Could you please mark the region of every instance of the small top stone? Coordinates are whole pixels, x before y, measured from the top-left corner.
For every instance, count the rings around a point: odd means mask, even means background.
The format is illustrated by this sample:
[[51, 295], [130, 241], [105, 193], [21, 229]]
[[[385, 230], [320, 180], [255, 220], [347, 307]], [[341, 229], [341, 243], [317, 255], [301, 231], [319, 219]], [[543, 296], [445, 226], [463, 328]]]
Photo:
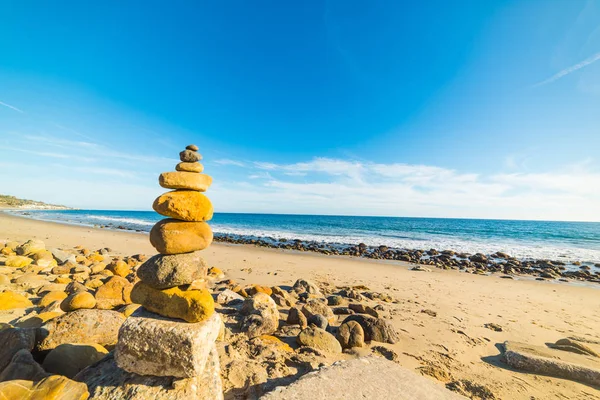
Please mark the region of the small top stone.
[[195, 144], [191, 144], [185, 147], [187, 148], [185, 149], [193, 151], [197, 151], [199, 150], [198, 146], [194, 145]]
[[180, 153], [180, 160], [183, 162], [196, 162], [201, 160], [202, 156], [198, 153], [196, 151], [192, 151], [192, 150], [187, 149], [181, 152]]

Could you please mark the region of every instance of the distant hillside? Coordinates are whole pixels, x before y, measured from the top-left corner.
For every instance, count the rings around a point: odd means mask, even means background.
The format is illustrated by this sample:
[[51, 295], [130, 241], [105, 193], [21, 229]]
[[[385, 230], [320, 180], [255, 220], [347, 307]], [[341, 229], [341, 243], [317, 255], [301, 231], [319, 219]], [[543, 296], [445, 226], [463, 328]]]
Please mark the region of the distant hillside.
[[0, 194], [0, 208], [8, 208], [31, 209], [68, 209], [70, 208], [65, 206], [59, 205], [47, 204], [43, 202], [24, 199], [20, 199], [14, 196]]

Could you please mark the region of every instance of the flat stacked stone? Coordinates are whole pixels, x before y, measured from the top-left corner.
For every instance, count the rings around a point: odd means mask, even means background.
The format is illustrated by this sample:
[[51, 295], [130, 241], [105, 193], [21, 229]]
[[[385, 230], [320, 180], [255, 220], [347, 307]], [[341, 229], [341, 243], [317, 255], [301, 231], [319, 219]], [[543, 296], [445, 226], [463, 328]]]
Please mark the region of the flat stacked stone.
[[207, 222], [213, 217], [213, 205], [204, 193], [212, 183], [212, 177], [201, 173], [204, 168], [199, 162], [202, 158], [196, 145], [189, 145], [180, 154], [181, 163], [177, 164], [176, 171], [161, 173], [159, 183], [162, 187], [175, 190], [160, 195], [154, 202], [153, 209], [167, 218], [160, 221], [150, 231], [150, 241], [159, 253], [142, 264], [136, 273], [140, 279], [131, 292], [131, 301], [143, 305], [129, 317], [121, 327], [115, 353], [115, 360], [118, 366], [127, 372], [142, 375], [188, 378], [201, 376], [214, 362], [210, 361], [216, 352], [215, 342], [221, 327], [220, 315], [215, 312], [213, 299], [205, 284], [208, 266], [199, 253], [212, 243], [213, 233]]

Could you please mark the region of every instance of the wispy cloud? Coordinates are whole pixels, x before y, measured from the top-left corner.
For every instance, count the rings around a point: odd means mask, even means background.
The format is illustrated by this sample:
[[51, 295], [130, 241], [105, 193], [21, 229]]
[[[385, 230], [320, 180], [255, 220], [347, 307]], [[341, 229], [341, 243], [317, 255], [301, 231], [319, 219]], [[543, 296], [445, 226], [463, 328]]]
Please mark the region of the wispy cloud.
[[229, 165], [241, 167], [245, 167], [245, 163], [239, 161], [228, 159], [219, 159], [212, 161], [214, 164], [223, 165]]
[[62, 159], [68, 159], [83, 160], [83, 157], [79, 157], [64, 153], [51, 152], [45, 151], [39, 151], [16, 147], [8, 146], [0, 146], [0, 149], [16, 152], [20, 152], [37, 156]]
[[[592, 163], [587, 162], [543, 172], [522, 172], [487, 174], [479, 174], [430, 165], [394, 163], [389, 164], [326, 158], [316, 158], [305, 162], [282, 164], [263, 162], [252, 163], [256, 171], [248, 177], [253, 180], [251, 187], [247, 182], [230, 182], [217, 186], [211, 194], [224, 211], [374, 215], [526, 219], [567, 220], [589, 220], [600, 221], [600, 172], [594, 170]], [[244, 198], [243, 204], [236, 200]]]
[[20, 113], [24, 113], [24, 111], [16, 107], [6, 103], [0, 101], [0, 105], [4, 106]]
[[599, 60], [600, 60], [600, 53], [598, 53], [581, 62], [572, 66], [562, 70], [551, 77], [532, 86], [537, 87], [545, 85], [553, 82], [580, 69], [581, 69]]

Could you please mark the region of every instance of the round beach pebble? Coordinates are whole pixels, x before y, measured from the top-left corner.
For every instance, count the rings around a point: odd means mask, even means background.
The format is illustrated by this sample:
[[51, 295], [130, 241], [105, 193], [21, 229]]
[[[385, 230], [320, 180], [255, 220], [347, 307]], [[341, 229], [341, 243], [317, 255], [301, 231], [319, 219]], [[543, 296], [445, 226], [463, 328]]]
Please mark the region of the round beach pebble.
[[214, 301], [211, 294], [207, 289], [197, 290], [184, 290], [186, 286], [175, 287], [163, 290], [156, 289], [142, 282], [138, 282], [134, 287], [131, 293], [131, 298], [134, 303], [140, 304], [147, 310], [169, 318], [177, 318], [182, 319], [190, 323], [200, 322], [209, 318], [214, 312]]
[[213, 234], [209, 225], [204, 222], [185, 222], [173, 219], [165, 219], [154, 225], [150, 233], [150, 242], [160, 254], [179, 254], [202, 250], [208, 247], [212, 242], [213, 238]]
[[197, 173], [202, 173], [204, 169], [204, 167], [201, 163], [197, 162], [181, 162], [176, 165], [176, 171], [192, 172]]
[[74, 311], [80, 309], [93, 309], [96, 305], [96, 300], [93, 294], [89, 292], [79, 292], [72, 294], [62, 301], [61, 305], [61, 309], [66, 312]]
[[181, 152], [180, 153], [180, 160], [183, 162], [196, 162], [202, 159], [202, 156], [198, 153], [196, 151], [192, 151], [192, 150], [187, 149]]
[[209, 175], [190, 172], [174, 171], [176, 172], [165, 172], [160, 174], [159, 181], [160, 186], [169, 189], [174, 189], [197, 190], [195, 191], [205, 192], [212, 183], [212, 179]]
[[198, 279], [205, 278], [209, 267], [200, 255], [200, 251], [182, 254], [166, 255], [159, 254], [152, 257], [142, 264], [137, 271], [137, 275], [141, 281], [150, 286], [157, 289], [166, 289], [171, 287], [189, 284]]
[[186, 190], [178, 190], [165, 193], [157, 198], [153, 204], [153, 209], [158, 213], [165, 216], [180, 220], [194, 222], [198, 222], [210, 220], [213, 215], [213, 206], [208, 197], [201, 193], [196, 191]]

